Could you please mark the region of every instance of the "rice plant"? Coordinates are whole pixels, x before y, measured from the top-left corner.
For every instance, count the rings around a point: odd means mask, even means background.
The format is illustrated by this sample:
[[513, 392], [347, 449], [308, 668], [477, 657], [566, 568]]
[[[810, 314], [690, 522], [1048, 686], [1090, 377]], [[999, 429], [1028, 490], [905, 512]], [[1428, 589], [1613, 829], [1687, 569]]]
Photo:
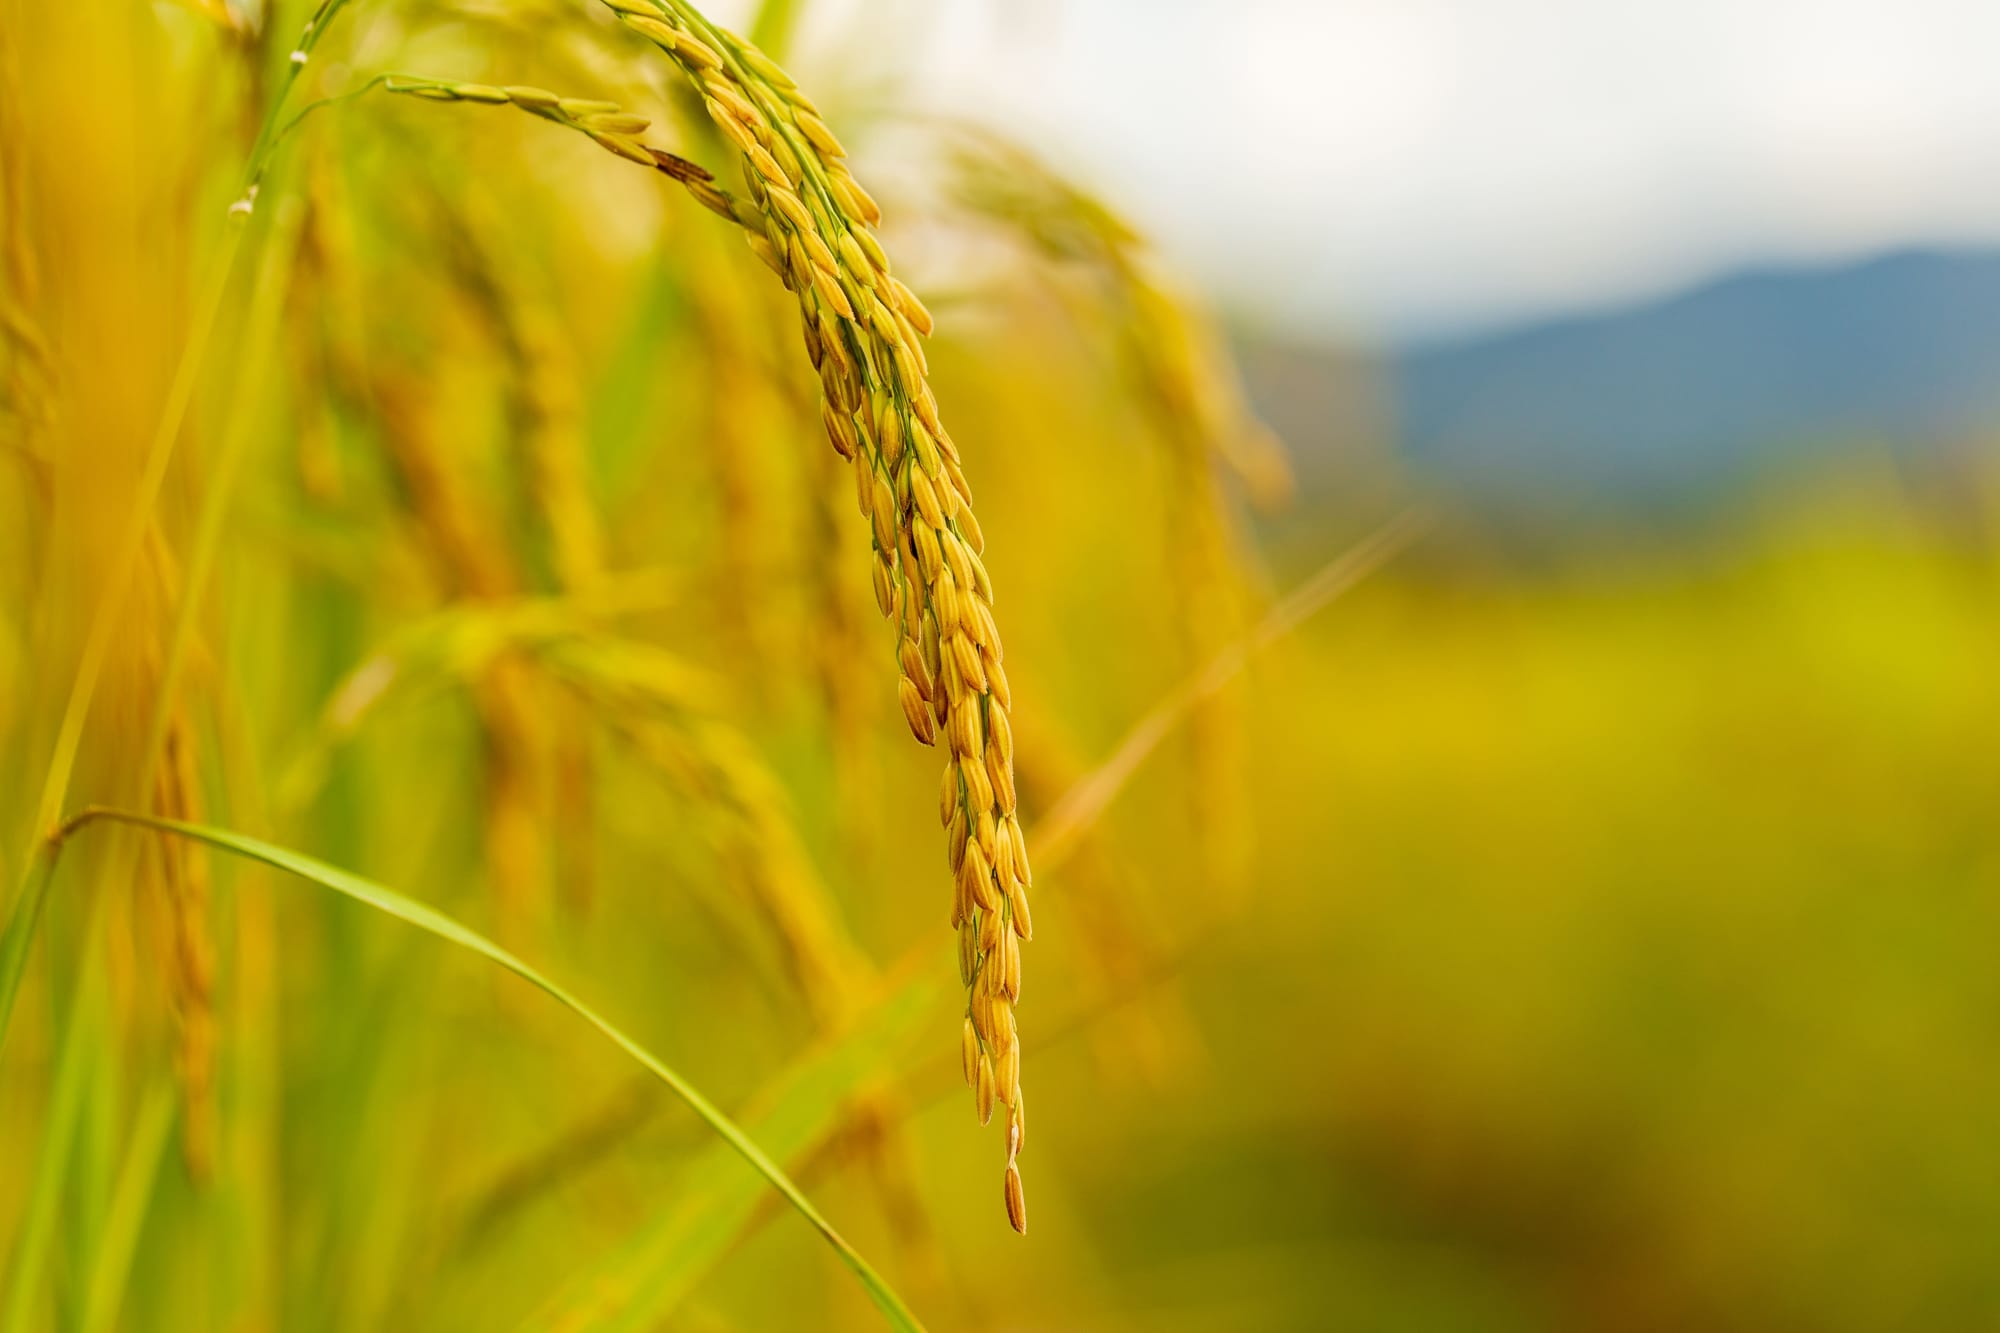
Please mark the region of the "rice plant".
[[[1957, 1329], [1993, 1325], [1992, 1011], [1995, 604], [1986, 456], [1862, 442], [1807, 450], [1697, 516], [1594, 510], [1579, 477], [1547, 477], [1533, 500], [1577, 525], [1512, 527], [1398, 453], [1373, 350], [1285, 344], [1153, 245], [1124, 173], [1070, 148], [1173, 121], [1134, 104], [1112, 125], [967, 124], [926, 111], [917, 0], [0, 0], [0, 839], [0, 1331], [771, 1329]], [[1028, 41], [1053, 12], [1192, 107], [1232, 80], [1269, 78], [1231, 14], [1207, 15], [1200, 49], [1171, 50], [1172, 7], [990, 4], [981, 38]], [[1184, 202], [1232, 237], [1267, 208], [1221, 132], [1185, 150]], [[1316, 169], [1271, 122], [1240, 126], [1246, 163]], [[1260, 268], [1247, 238], [1209, 251], [1223, 275]], [[1258, 86], [1258, 106], [1293, 107], [1314, 88]], [[1850, 363], [1870, 342], [1829, 325], [1826, 346]]]
[[[774, 1196], [817, 1233], [892, 1327], [964, 1300], [939, 1234], [967, 1227], [926, 1119], [933, 1059], [951, 1049], [980, 1121], [1003, 1120], [998, 1216], [1025, 1234], [1022, 994], [1034, 817], [1052, 818], [1059, 847], [1083, 835], [1138, 761], [1023, 790], [1015, 732], [1059, 733], [1032, 701], [1062, 673], [1002, 653], [1006, 572], [1061, 569], [1028, 504], [1059, 475], [1046, 444], [964, 446], [944, 424], [953, 384], [986, 391], [949, 336], [954, 307], [978, 323], [985, 297], [927, 305], [890, 261], [899, 234], [823, 111], [778, 57], [679, 1], [134, 5], [85, 16], [7, 0], [0, 36], [7, 555], [8, 916], [0, 945], [0, 1058], [6, 1070], [0, 1325], [35, 1327], [649, 1326], [698, 1313], [703, 1277], [764, 1225]], [[1193, 597], [1179, 671], [1196, 676], [1146, 727], [1175, 726], [1237, 673], [1254, 573], [1233, 542], [1223, 471], [1241, 469], [1268, 500], [1283, 469], [1233, 392], [1226, 358], [1105, 225], [1109, 303], [1076, 314], [1126, 330], [1128, 374], [1091, 389], [1150, 407], [1169, 450], [1164, 576]], [[343, 899], [434, 937], [546, 992], [580, 1027], [345, 911]], [[1212, 718], [1189, 771], [1207, 830], [1236, 799]], [[1005, 154], [986, 171], [1052, 218], [1076, 198]], [[947, 756], [936, 788], [885, 741], [894, 718]], [[852, 1155], [868, 1185], [822, 1205], [810, 1185]], [[868, 1259], [833, 1218], [856, 1213], [894, 1257]], [[1115, 932], [1071, 956], [1091, 969], [1125, 949]], [[929, 810], [943, 825], [950, 908], [937, 884]], [[949, 225], [973, 230], [1011, 207], [986, 200]], [[753, 27], [775, 46], [791, 26], [776, 4]], [[859, 627], [869, 604], [890, 624], [885, 653]], [[1120, 692], [1136, 717], [1168, 682]], [[1007, 498], [975, 518], [973, 478]], [[74, 70], [103, 91], [76, 104]]]

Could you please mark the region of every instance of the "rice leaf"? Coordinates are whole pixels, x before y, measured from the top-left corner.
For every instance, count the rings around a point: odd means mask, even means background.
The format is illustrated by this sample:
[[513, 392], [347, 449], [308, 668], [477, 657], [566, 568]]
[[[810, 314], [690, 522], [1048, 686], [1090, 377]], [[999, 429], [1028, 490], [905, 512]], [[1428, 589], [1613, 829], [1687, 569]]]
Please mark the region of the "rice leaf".
[[686, 1079], [558, 983], [496, 943], [427, 906], [372, 881], [292, 851], [226, 830], [124, 811], [91, 808], [64, 825], [65, 836], [94, 821], [119, 822], [190, 838], [220, 850], [273, 866], [365, 904], [496, 963], [549, 994], [596, 1029], [663, 1082], [817, 1229], [861, 1282], [892, 1328], [920, 1333], [921, 1325], [893, 1289], [824, 1217], [770, 1155]]

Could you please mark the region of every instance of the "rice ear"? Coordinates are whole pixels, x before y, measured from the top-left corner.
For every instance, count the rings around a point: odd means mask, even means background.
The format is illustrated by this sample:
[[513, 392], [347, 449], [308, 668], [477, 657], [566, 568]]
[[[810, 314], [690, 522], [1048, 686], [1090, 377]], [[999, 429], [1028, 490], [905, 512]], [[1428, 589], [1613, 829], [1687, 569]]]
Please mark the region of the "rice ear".
[[[920, 340], [935, 327], [931, 312], [890, 269], [887, 253], [871, 230], [881, 221], [881, 207], [850, 171], [840, 141], [793, 79], [756, 48], [713, 26], [687, 0], [606, 0], [620, 22], [661, 51], [697, 91], [709, 117], [742, 155], [744, 195], [732, 196], [635, 137], [646, 125], [614, 104], [566, 99], [541, 89], [416, 80], [393, 80], [390, 91], [436, 100], [492, 103], [496, 92], [520, 110], [586, 134], [610, 153], [675, 178], [710, 209], [744, 226], [753, 248], [796, 298], [808, 352], [822, 383], [825, 430], [836, 451], [856, 467], [857, 503], [870, 522], [877, 606], [895, 623], [898, 698], [914, 737], [930, 745], [942, 729], [951, 740], [946, 797], [956, 785], [968, 827], [987, 829], [1014, 815], [1009, 688], [999, 666], [1004, 656], [992, 610], [992, 584], [978, 558], [986, 545], [956, 447], [944, 429]], [[974, 906], [1009, 940], [1028, 937], [1024, 875], [992, 876], [990, 839], [981, 838], [983, 876], [954, 882], [954, 921]], [[1010, 1035], [1019, 968], [1017, 951], [996, 994]], [[1010, 1160], [1007, 1191], [1009, 1218], [1021, 1227], [1020, 1180]], [[1016, 825], [1010, 825], [1009, 868], [1028, 864]], [[997, 1053], [985, 1050], [979, 1068], [987, 1069]]]

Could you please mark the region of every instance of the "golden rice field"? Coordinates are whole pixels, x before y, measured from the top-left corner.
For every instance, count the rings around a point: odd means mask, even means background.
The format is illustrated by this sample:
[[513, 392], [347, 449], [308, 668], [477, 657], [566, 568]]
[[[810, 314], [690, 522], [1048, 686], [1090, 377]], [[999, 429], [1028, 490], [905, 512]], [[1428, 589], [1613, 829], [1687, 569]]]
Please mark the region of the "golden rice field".
[[0, 1330], [690, 1329], [1962, 1329], [1999, 1319], [2000, 1105], [1999, 581], [1990, 541], [1866, 459], [1771, 484], [1692, 540], [1575, 542], [1533, 559], [1385, 459], [1300, 491], [1282, 445], [1252, 415], [1219, 328], [1128, 221], [1002, 134], [896, 113], [893, 33], [871, 63], [788, 62], [797, 3], [732, 6], [739, 37], [687, 0], [0, 4], [0, 1015]]

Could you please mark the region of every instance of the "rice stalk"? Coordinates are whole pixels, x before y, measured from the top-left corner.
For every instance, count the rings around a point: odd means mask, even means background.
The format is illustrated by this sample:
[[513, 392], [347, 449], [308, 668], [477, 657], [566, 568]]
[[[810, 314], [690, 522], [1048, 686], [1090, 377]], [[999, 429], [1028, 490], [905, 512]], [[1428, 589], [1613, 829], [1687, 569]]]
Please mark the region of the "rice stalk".
[[[154, 701], [138, 771], [152, 775], [154, 808], [164, 817], [199, 822], [203, 805], [195, 753], [195, 725], [182, 680], [190, 668], [211, 665], [196, 628], [222, 542], [223, 532], [271, 366], [276, 326], [286, 301], [302, 217], [294, 205], [277, 212], [257, 267], [244, 323], [248, 348], [236, 367], [237, 406], [223, 430], [219, 446], [204, 471], [204, 486], [184, 572], [175, 578], [157, 524], [154, 529], [162, 572], [162, 600], [172, 606], [172, 620], [154, 683]], [[163, 838], [157, 847], [170, 918], [169, 998], [176, 1025], [175, 1071], [180, 1093], [181, 1152], [189, 1175], [197, 1184], [208, 1185], [214, 1173], [221, 1123], [216, 1091], [215, 947], [207, 853], [193, 845]]]
[[[27, 1202], [13, 1243], [4, 1301], [0, 1301], [0, 1329], [26, 1328], [43, 1278], [65, 1178], [71, 1167], [88, 1087], [94, 1043], [103, 1038], [104, 984], [98, 968], [78, 968], [71, 983], [67, 1020], [77, 1039], [64, 1038], [59, 1051], [48, 1098], [47, 1127], [35, 1154]], [[46, 843], [31, 862], [38, 890], [45, 889], [54, 874], [55, 856]], [[16, 922], [26, 921], [27, 933], [19, 937], [24, 954], [36, 920], [18, 911], [9, 923], [10, 939]], [[6, 1009], [0, 1003], [0, 1036], [4, 1036]]]
[[[14, 1285], [0, 1325], [21, 1328], [38, 1295], [53, 1288], [66, 1323], [102, 1328], [114, 1323], [178, 1095], [184, 1108], [182, 1147], [191, 1176], [200, 1184], [211, 1172], [215, 1149], [213, 973], [205, 854], [128, 839], [113, 848], [70, 936], [83, 947], [60, 1040], [62, 1054], [14, 1269]], [[194, 624], [253, 409], [259, 405], [269, 325], [280, 305], [271, 273], [285, 258], [283, 217], [263, 232], [263, 258], [236, 336], [240, 347], [222, 393], [222, 444], [202, 460], [199, 516], [184, 577], [166, 534], [171, 458], [193, 404], [203, 359], [244, 229], [239, 221], [226, 224], [220, 255], [211, 259], [183, 345], [120, 535], [80, 663], [74, 663], [68, 703], [43, 789], [44, 809], [79, 770], [98, 782], [109, 758], [118, 788], [143, 805], [192, 814], [201, 801], [194, 775], [191, 710], [180, 689], [181, 673], [200, 652]], [[119, 1128], [110, 1110], [123, 1037], [172, 1012], [175, 1079], [163, 1080], [132, 1133], [122, 1168], [113, 1162]], [[123, 916], [139, 904], [126, 891], [154, 865], [162, 888], [164, 974], [171, 1004], [135, 994], [145, 1008], [107, 1029], [102, 1020], [106, 974], [121, 999], [145, 973], [128, 952], [135, 937]], [[14, 941], [27, 948], [54, 869], [52, 849], [41, 851], [0, 951], [0, 1037], [19, 981]], [[88, 500], [103, 478], [89, 473], [88, 429], [93, 410], [79, 394], [64, 405], [74, 425], [64, 447], [76, 494]], [[62, 1206], [70, 1206], [82, 1263], [44, 1265], [49, 1233]], [[116, 399], [95, 363], [79, 381], [96, 400]], [[66, 353], [90, 344], [73, 297]], [[127, 286], [116, 317], [122, 325], [139, 294]], [[173, 630], [163, 643], [158, 631], [170, 611]], [[77, 766], [87, 755], [100, 774]], [[112, 947], [95, 957], [100, 939]], [[102, 698], [91, 720], [93, 693]]]
[[921, 1290], [938, 1291], [946, 1286], [946, 1265], [920, 1183], [921, 1175], [908, 1125], [912, 1110], [908, 1095], [900, 1088], [892, 1093], [881, 1085], [860, 1091], [846, 1116], [821, 1145], [816, 1158], [800, 1169], [803, 1179], [816, 1182], [824, 1172], [859, 1162], [866, 1182], [879, 1201], [886, 1226], [903, 1260], [903, 1269], [913, 1274]]
[[159, 1174], [159, 1163], [172, 1128], [175, 1098], [170, 1088], [155, 1085], [142, 1100], [110, 1198], [92, 1269], [86, 1286], [82, 1315], [78, 1327], [82, 1333], [110, 1333], [116, 1327], [138, 1241]]
[[1008, 689], [970, 489], [930, 388], [922, 341], [933, 321], [919, 299], [895, 276], [872, 229], [881, 219], [880, 207], [844, 165], [845, 151], [806, 94], [764, 53], [720, 30], [681, 0], [607, 0], [626, 25], [660, 49], [701, 92], [712, 121], [742, 153], [745, 183], [759, 229], [735, 200], [729, 214], [751, 231], [750, 246], [798, 298], [808, 355], [821, 376], [827, 434], [835, 450], [855, 464], [858, 503], [871, 521], [878, 606], [898, 626], [899, 691], [906, 718], [919, 741], [931, 745], [943, 731], [952, 755], [940, 800], [956, 894], [950, 919], [960, 932], [961, 975], [968, 991], [962, 1038], [965, 1071], [983, 1122], [998, 1102], [1007, 1107], [1005, 1198], [1010, 1225], [1025, 1231], [1026, 1215], [1017, 1162], [1024, 1131], [1015, 1004], [1020, 988], [1020, 942], [1031, 934], [1026, 894], [1031, 877], [1016, 812]]
[[[116, 538], [103, 593], [92, 614], [81, 657], [72, 678], [37, 802], [34, 828], [42, 833], [53, 829], [65, 803], [91, 707], [117, 627], [133, 585], [157, 500], [202, 372], [209, 343], [242, 245], [245, 227], [279, 131], [278, 117], [301, 70], [347, 0], [321, 0], [302, 32], [280, 89], [270, 103], [243, 169], [244, 193], [231, 207], [217, 253], [210, 259], [192, 308], [180, 352], [153, 433], [145, 449], [135, 494]], [[24, 861], [20, 891], [16, 893], [9, 925], [10, 944], [18, 921], [23, 937], [32, 933], [41, 905], [34, 861]], [[9, 949], [0, 948], [0, 1032], [11, 1009], [19, 977]]]
[[1025, 1231], [1025, 1205], [1017, 1163], [1025, 1129], [1015, 1008], [1020, 986], [1020, 943], [1032, 934], [1027, 896], [1032, 876], [1016, 809], [1008, 684], [970, 487], [929, 385], [922, 339], [933, 327], [930, 313], [891, 268], [873, 229], [881, 220], [880, 206], [845, 166], [845, 149], [795, 81], [758, 49], [715, 27], [683, 0], [605, 0], [627, 27], [662, 51], [698, 91], [714, 124], [741, 152], [747, 196], [735, 199], [716, 188], [708, 171], [638, 140], [649, 124], [612, 103], [563, 98], [546, 90], [391, 76], [379, 81], [387, 91], [437, 100], [511, 106], [589, 135], [605, 151], [675, 178], [708, 208], [744, 228], [751, 248], [797, 298], [808, 356], [822, 378], [824, 424], [833, 449], [854, 464], [858, 505], [870, 520], [877, 607], [896, 624], [900, 701], [914, 736], [929, 746], [943, 733], [951, 752], [939, 805], [955, 887], [952, 911], [967, 998], [961, 1036], [964, 1070], [982, 1123], [999, 1103], [1006, 1108], [1004, 1200], [1010, 1225]]
[[[36, 854], [23, 862], [22, 877], [0, 945], [0, 1042], [4, 1037], [27, 957], [55, 872], [55, 844], [47, 837], [66, 800], [112, 648], [140, 637], [131, 614], [142, 554], [157, 537], [156, 505], [204, 372], [207, 353], [242, 248], [255, 184], [268, 164], [269, 131], [280, 107], [274, 101], [244, 171], [246, 197], [231, 211], [203, 268], [191, 305], [174, 329], [179, 351], [136, 469], [136, 483], [116, 527], [104, 532], [105, 575], [99, 583], [80, 655], [70, 673], [54, 744], [41, 780], [35, 820]], [[44, 1263], [58, 1200], [103, 1174], [109, 1146], [99, 1135], [86, 1135], [82, 1161], [73, 1160], [94, 1077], [102, 1084], [112, 1048], [100, 1023], [104, 1004], [98, 967], [76, 967], [54, 1089], [1, 1326], [23, 1327], [46, 1274]], [[178, 698], [172, 687], [188, 643], [197, 583], [192, 579], [177, 611], [173, 638], [155, 675], [159, 681], [144, 759], [121, 767], [137, 800], [153, 799], [155, 770]], [[112, 894], [90, 893], [77, 939], [97, 938], [100, 907]], [[138, 868], [120, 854], [121, 863], [106, 879], [129, 884]], [[220, 483], [202, 513], [204, 531], [229, 488]], [[96, 1235], [100, 1258], [110, 1257], [106, 1233]], [[336, 0], [317, 12], [323, 20], [340, 6]], [[318, 39], [309, 33], [302, 48]]]
[[[194, 312], [190, 333], [152, 439], [147, 446], [135, 495], [120, 530], [101, 597], [93, 613], [81, 657], [71, 681], [37, 807], [35, 828], [43, 831], [54, 828], [69, 790], [95, 694], [133, 590], [144, 546], [153, 529], [153, 511], [197, 384], [200, 369], [241, 239], [242, 227], [233, 226], [210, 270]], [[0, 967], [0, 1025], [12, 1002], [11, 986], [18, 983]], [[26, 913], [29, 930], [40, 904], [16, 894], [15, 914]]]

